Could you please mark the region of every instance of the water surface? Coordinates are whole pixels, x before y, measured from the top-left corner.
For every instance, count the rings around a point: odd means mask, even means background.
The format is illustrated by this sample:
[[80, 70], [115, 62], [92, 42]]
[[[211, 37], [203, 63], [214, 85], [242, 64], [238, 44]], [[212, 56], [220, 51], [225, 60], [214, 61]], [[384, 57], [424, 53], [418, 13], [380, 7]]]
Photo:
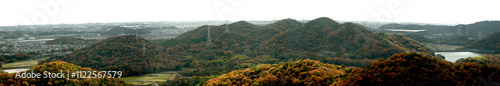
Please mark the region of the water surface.
[[14, 68], [12, 69], [2, 69], [2, 71], [9, 73], [14, 73], [28, 70], [30, 68]]
[[445, 60], [452, 62], [454, 62], [459, 59], [462, 58], [470, 57], [474, 57], [484, 55], [480, 53], [470, 52], [435, 52], [436, 56], [438, 54], [444, 55], [442, 56], [445, 56]]

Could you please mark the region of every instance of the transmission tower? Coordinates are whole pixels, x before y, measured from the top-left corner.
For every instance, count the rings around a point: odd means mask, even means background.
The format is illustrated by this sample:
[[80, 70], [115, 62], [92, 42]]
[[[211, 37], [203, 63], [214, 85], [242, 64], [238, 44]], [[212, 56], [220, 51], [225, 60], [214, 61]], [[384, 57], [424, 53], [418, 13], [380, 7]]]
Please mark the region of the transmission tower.
[[62, 51], [63, 46], [62, 45], [61, 41], [59, 41], [59, 45], [60, 47], [59, 52], [60, 50], [60, 54], [61, 56], [63, 52]]
[[142, 42], [142, 50], [143, 52], [142, 51], [143, 56], [146, 56], [146, 50], [145, 39], [143, 39]]
[[136, 38], [136, 42], [139, 43], [138, 31], [136, 29], [136, 35], [135, 33]]
[[467, 26], [466, 30], [467, 28], [466, 33], [466, 37], [470, 36], [469, 35], [469, 25], [467, 25]]
[[229, 32], [228, 25], [228, 20], [226, 20], [225, 29], [225, 33], [228, 33]]
[[[210, 30], [210, 26], [206, 26], [208, 27], [207, 38], [207, 45], [206, 43], [207, 46], [211, 44], [212, 43], [211, 38]], [[227, 33], [227, 28], [226, 31]]]
[[481, 39], [482, 37], [482, 33], [480, 28], [479, 30], [479, 34], [478, 39]]

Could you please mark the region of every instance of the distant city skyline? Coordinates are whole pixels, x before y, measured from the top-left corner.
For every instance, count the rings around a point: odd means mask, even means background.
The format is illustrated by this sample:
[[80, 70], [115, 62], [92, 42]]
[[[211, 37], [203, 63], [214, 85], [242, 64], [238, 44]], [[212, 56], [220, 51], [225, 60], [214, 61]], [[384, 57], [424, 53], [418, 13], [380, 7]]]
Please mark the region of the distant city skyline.
[[30, 25], [37, 24], [68, 24], [91, 23], [128, 22], [146, 22], [169, 21], [209, 21], [214, 20], [218, 21], [261, 20], [278, 20], [288, 18], [299, 20], [309, 20], [321, 17], [328, 17], [335, 20], [348, 21], [359, 21], [398, 22], [430, 23], [435, 24], [468, 24], [480, 21], [493, 20], [500, 20], [500, 12], [498, 11], [500, 1], [496, 0], [416, 0], [306, 0], [206, 0], [178, 0], [174, 1], [166, 0], [143, 0], [139, 1], [133, 0], [35, 0], [2, 0], [0, 3], [0, 26]]

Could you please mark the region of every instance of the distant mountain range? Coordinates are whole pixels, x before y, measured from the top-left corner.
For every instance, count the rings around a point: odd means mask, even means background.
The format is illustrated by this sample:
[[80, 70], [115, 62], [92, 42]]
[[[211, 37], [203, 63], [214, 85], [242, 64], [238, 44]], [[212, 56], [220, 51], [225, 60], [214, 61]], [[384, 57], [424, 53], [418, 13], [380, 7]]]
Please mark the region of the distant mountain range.
[[471, 24], [463, 25], [458, 25], [451, 27], [453, 28], [449, 28], [443, 29], [444, 34], [445, 33], [454, 33], [460, 35], [469, 37], [473, 38], [477, 38], [479, 39], [486, 36], [487, 35], [497, 32], [500, 32], [500, 21], [482, 21]]
[[431, 33], [438, 34], [436, 33], [447, 34], [451, 34], [459, 36], [465, 36], [471, 38], [475, 38], [479, 39], [487, 35], [491, 34], [495, 32], [499, 32], [500, 30], [500, 21], [481, 21], [471, 24], [462, 24], [453, 26], [449, 25], [429, 25], [409, 24], [395, 24], [397, 23], [386, 24], [382, 26], [378, 27], [378, 29], [396, 29], [415, 30], [425, 30], [429, 31], [426, 33]]
[[115, 35], [130, 34], [142, 34], [151, 33], [148, 31], [140, 29], [136, 29], [124, 27], [114, 27], [108, 30], [103, 32], [103, 34], [110, 35]]
[[403, 24], [393, 23], [389, 23], [391, 24], [386, 24], [379, 27], [377, 28], [380, 29], [399, 29], [412, 30], [429, 29], [440, 29], [449, 28], [452, 26], [442, 25], [425, 25], [409, 24]]

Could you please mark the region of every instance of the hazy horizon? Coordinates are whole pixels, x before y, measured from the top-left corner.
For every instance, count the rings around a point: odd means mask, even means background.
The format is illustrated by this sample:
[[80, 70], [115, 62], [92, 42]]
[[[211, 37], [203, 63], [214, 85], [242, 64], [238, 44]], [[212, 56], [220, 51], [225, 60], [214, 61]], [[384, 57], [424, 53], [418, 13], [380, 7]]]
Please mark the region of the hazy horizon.
[[198, 1], [194, 0], [172, 1], [149, 0], [143, 1], [116, 0], [106, 1], [87, 0], [83, 1], [67, 0], [44, 0], [40, 1], [20, 0], [14, 1], [0, 1], [0, 17], [0, 26], [8, 26], [42, 24], [71, 24], [94, 23], [133, 22], [150, 22], [173, 21], [222, 21], [227, 20], [231, 21], [250, 20], [279, 20], [289, 18], [299, 20], [309, 20], [321, 17], [328, 17], [335, 20], [346, 21], [364, 21], [404, 23], [413, 22], [411, 23], [444, 24], [448, 25], [463, 24], [467, 24], [482, 21], [500, 20], [500, 13], [494, 8], [500, 8], [500, 5], [496, 5], [499, 1], [492, 0], [470, 1], [462, 1], [446, 0], [442, 1], [424, 0], [384, 0], [380, 1], [366, 0], [352, 0], [348, 1], [332, 0], [319, 0], [309, 1], [287, 0], [270, 1], [258, 0], [247, 1], [239, 0], [210, 0]]

